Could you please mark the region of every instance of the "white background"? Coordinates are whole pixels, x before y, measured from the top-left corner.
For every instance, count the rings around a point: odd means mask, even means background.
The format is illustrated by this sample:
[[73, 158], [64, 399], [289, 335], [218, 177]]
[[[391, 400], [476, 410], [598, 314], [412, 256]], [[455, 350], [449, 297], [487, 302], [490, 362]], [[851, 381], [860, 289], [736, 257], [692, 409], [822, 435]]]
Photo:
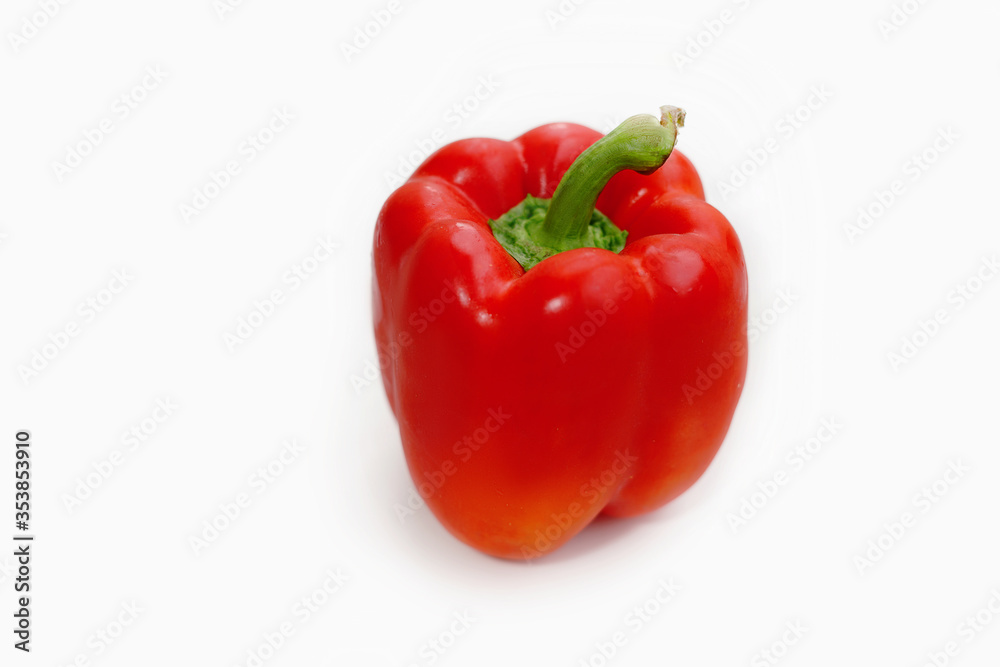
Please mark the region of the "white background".
[[[987, 666], [1000, 657], [1000, 589], [999, 460], [996, 424], [1000, 282], [984, 262], [1000, 253], [996, 206], [1000, 53], [995, 34], [1000, 8], [990, 1], [908, 3], [892, 26], [893, 1], [818, 3], [772, 0], [700, 3], [606, 0], [572, 2], [403, 0], [387, 25], [350, 55], [344, 49], [388, 2], [247, 1], [227, 12], [209, 0], [160, 3], [95, 0], [62, 4], [49, 20], [32, 0], [8, 0], [0, 13], [0, 313], [1, 539], [10, 540], [14, 433], [31, 430], [33, 457], [33, 652], [13, 651], [13, 547], [1, 550], [3, 665], [254, 665], [344, 665], [638, 665], [764, 665], [772, 648], [783, 665], [922, 664], [954, 642], [948, 664]], [[709, 198], [734, 224], [747, 252], [751, 314], [762, 318], [741, 403], [722, 451], [700, 482], [670, 506], [640, 519], [598, 522], [553, 555], [527, 565], [490, 559], [454, 540], [424, 508], [401, 520], [398, 509], [412, 491], [394, 422], [379, 382], [366, 383], [375, 357], [369, 306], [371, 233], [392, 172], [428, 145], [468, 136], [511, 138], [546, 121], [573, 120], [605, 131], [630, 114], [655, 111], [663, 103], [687, 108], [680, 146], [700, 170]], [[275, 289], [284, 299], [234, 351], [225, 339]], [[841, 425], [812, 461], [794, 468], [786, 456], [816, 435], [824, 418]], [[735, 528], [731, 515], [779, 470], [790, 480]], [[241, 169], [197, 216], [181, 213], [231, 160]], [[268, 126], [277, 108], [295, 116], [252, 160], [245, 141]], [[313, 255], [319, 238], [340, 246], [299, 285], [285, 275]], [[293, 438], [301, 449], [269, 484], [254, 476]], [[934, 503], [916, 498], [955, 465], [967, 471], [938, 485]], [[859, 236], [847, 234], [863, 207], [879, 213]], [[217, 516], [242, 493], [251, 500], [232, 521]], [[284, 624], [293, 631], [275, 653], [264, 642]], [[55, 166], [77, 149], [88, 153], [68, 174]], [[681, 588], [667, 603], [655, 601], [663, 579]], [[329, 596], [321, 587], [337, 571], [349, 580]], [[122, 435], [145, 427], [150, 434], [131, 450]], [[906, 513], [915, 519], [896, 538], [885, 532]], [[122, 269], [130, 277], [119, 293], [103, 292]], [[95, 147], [85, 145], [105, 118], [112, 124]], [[793, 295], [784, 313], [768, 312], [782, 293]], [[901, 365], [904, 338], [920, 345]], [[178, 406], [169, 416], [154, 409], [165, 398]], [[617, 632], [626, 642], [603, 658]], [[303, 596], [322, 601], [306, 616]], [[977, 632], [965, 620], [983, 610]]]

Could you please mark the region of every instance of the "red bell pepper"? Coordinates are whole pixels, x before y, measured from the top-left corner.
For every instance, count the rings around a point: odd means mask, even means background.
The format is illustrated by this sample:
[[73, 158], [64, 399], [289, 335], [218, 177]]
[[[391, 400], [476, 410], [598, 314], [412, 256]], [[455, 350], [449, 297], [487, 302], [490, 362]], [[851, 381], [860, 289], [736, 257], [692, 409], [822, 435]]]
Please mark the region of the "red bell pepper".
[[654, 510], [681, 494], [703, 474], [724, 440], [741, 392], [746, 371], [747, 277], [740, 242], [726, 218], [705, 201], [700, 179], [691, 162], [673, 148], [684, 112], [665, 106], [662, 119], [636, 115], [605, 136], [581, 125], [558, 123], [536, 128], [514, 140], [470, 139], [451, 143], [430, 156], [387, 200], [378, 218], [374, 239], [374, 324], [385, 390], [398, 423], [408, 468], [422, 498], [447, 529], [464, 542], [490, 555], [519, 559], [534, 558], [560, 546], [600, 514], [621, 518]]

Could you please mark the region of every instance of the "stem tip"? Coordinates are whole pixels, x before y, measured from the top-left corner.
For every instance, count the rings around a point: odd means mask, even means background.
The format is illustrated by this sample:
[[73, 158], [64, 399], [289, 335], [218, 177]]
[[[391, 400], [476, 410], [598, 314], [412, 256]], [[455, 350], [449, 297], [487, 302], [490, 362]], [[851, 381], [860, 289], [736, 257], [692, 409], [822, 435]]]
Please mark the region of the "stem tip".
[[660, 107], [661, 115], [661, 119], [660, 124], [665, 127], [669, 127], [670, 122], [677, 127], [684, 127], [686, 113], [684, 109], [674, 106], [666, 105]]

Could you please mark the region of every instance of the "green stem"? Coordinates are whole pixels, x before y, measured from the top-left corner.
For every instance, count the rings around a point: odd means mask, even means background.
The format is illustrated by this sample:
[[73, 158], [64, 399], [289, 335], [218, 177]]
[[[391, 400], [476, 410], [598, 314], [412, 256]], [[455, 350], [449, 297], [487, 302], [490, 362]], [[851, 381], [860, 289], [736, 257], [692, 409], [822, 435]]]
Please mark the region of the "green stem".
[[648, 114], [631, 117], [582, 153], [567, 170], [551, 199], [539, 199], [529, 195], [520, 203], [490, 223], [494, 236], [502, 246], [526, 271], [548, 258], [565, 251], [580, 248], [596, 248], [618, 253], [624, 248], [628, 234], [595, 208], [596, 201], [609, 180], [620, 171], [630, 169], [646, 175], [654, 172], [667, 160], [676, 142], [678, 128], [684, 125], [684, 110], [664, 105], [660, 121]]
[[543, 223], [537, 231], [536, 241], [559, 251], [582, 247], [598, 197], [610, 179], [619, 172], [628, 169], [647, 174], [654, 172], [667, 160], [676, 142], [678, 128], [684, 125], [685, 111], [676, 107], [663, 105], [661, 120], [646, 114], [631, 117], [583, 152], [573, 163], [563, 177], [553, 196]]

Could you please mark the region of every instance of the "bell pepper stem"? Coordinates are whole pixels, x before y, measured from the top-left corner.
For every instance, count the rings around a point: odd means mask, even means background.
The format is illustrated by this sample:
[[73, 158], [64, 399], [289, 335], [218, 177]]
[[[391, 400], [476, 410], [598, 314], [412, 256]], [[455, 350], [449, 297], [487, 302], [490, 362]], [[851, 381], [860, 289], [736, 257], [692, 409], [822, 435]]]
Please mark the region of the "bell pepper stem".
[[538, 230], [538, 241], [559, 251], [580, 247], [594, 211], [598, 197], [611, 178], [619, 172], [628, 169], [645, 174], [650, 174], [664, 164], [676, 144], [678, 128], [684, 125], [685, 113], [683, 109], [671, 106], [662, 106], [660, 120], [649, 114], [637, 115], [629, 118], [578, 156], [564, 175], [553, 196], [542, 226]]

